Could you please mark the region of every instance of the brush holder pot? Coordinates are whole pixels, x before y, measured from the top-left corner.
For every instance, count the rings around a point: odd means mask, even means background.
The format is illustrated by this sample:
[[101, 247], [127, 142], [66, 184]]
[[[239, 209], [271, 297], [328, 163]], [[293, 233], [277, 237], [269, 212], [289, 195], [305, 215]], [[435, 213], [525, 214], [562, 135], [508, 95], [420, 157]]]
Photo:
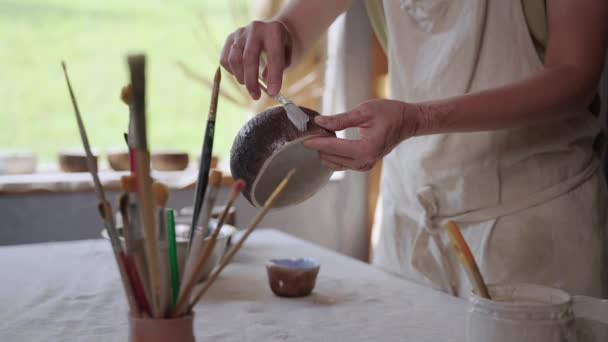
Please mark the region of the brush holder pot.
[[142, 318], [129, 316], [129, 342], [196, 342], [193, 327], [193, 315], [188, 315], [182, 317], [170, 319], [162, 319]]
[[279, 106], [267, 110], [255, 116], [246, 123], [237, 134], [232, 146], [230, 160], [231, 173], [234, 179], [243, 179], [247, 184], [242, 193], [250, 203], [257, 207], [261, 207], [279, 183], [291, 169], [297, 170], [295, 175], [273, 207], [283, 207], [293, 205], [304, 201], [318, 192], [329, 180], [333, 172], [322, 165], [317, 151], [305, 148], [301, 142], [314, 137], [335, 137], [335, 133], [327, 131], [314, 123], [314, 117], [320, 114], [310, 109], [299, 107], [310, 117], [305, 132], [298, 131], [289, 119], [283, 107]]
[[608, 314], [608, 301], [582, 296], [572, 296], [563, 290], [539, 285], [525, 284], [514, 284], [510, 285], [490, 285], [488, 288], [492, 301], [473, 294], [470, 298], [470, 306], [467, 325], [467, 342], [510, 342], [514, 341], [521, 342], [598, 342], [607, 340]]

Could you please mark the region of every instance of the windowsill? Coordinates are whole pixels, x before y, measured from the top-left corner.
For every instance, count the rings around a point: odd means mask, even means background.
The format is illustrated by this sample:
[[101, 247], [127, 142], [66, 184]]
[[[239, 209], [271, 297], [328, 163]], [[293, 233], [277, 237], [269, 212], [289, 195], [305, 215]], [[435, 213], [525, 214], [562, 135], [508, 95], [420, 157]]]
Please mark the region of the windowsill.
[[[56, 193], [79, 192], [87, 192], [94, 191], [93, 183], [89, 172], [76, 173], [54, 172], [50, 171], [30, 174], [10, 175], [0, 175], [0, 195], [8, 195], [38, 193]], [[194, 189], [198, 173], [198, 170], [194, 168], [189, 168], [182, 171], [152, 171], [152, 177], [156, 180], [165, 184], [171, 189], [183, 190], [188, 189]], [[120, 191], [120, 182], [121, 176], [129, 174], [127, 171], [121, 172], [109, 170], [103, 170], [99, 172], [99, 177], [102, 184], [107, 191]], [[233, 180], [229, 171], [222, 169], [220, 164], [220, 168], [224, 174], [222, 181], [222, 186], [227, 187], [232, 186]], [[336, 172], [330, 177], [330, 182], [340, 181], [344, 176], [344, 171]]]

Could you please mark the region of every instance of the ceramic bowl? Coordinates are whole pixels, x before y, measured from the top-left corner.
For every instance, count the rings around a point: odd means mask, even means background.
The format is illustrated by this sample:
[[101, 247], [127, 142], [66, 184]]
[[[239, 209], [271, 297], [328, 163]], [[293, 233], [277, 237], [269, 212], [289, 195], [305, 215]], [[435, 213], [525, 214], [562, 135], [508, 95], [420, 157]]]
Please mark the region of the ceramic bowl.
[[130, 170], [130, 166], [129, 155], [128, 151], [122, 150], [116, 150], [114, 151], [108, 151], [106, 154], [110, 168], [115, 171], [126, 171]]
[[152, 152], [151, 159], [151, 169], [159, 171], [180, 171], [186, 169], [188, 165], [189, 161], [189, 157], [188, 153], [179, 151], [171, 150], [158, 150]]
[[37, 157], [34, 153], [25, 151], [0, 151], [0, 175], [7, 174], [26, 174], [35, 172], [37, 164]]
[[332, 172], [322, 165], [317, 151], [311, 150], [304, 147], [302, 142], [313, 137], [333, 137], [335, 133], [327, 131], [314, 123], [314, 117], [320, 114], [310, 109], [300, 107], [309, 117], [306, 131], [299, 132], [289, 120], [283, 107], [279, 106], [267, 110], [250, 119], [237, 134], [231, 149], [230, 164], [233, 179], [243, 179], [246, 183], [243, 194], [251, 204], [260, 208], [275, 188], [291, 169], [296, 169], [296, 174], [282, 194], [275, 203], [274, 207], [283, 207], [299, 203], [311, 197], [328, 182]]
[[[89, 172], [88, 168], [86, 155], [84, 150], [74, 149], [69, 149], [67, 150], [63, 150], [59, 152], [59, 163], [60, 169], [64, 172], [74, 173], [79, 172]], [[94, 159], [94, 166], [96, 172], [97, 170], [98, 157], [96, 152], [92, 151]]]
[[269, 284], [272, 291], [275, 295], [282, 297], [301, 297], [309, 295], [315, 287], [316, 280], [320, 267], [319, 262], [312, 258], [300, 258], [296, 259], [271, 259], [266, 265]]

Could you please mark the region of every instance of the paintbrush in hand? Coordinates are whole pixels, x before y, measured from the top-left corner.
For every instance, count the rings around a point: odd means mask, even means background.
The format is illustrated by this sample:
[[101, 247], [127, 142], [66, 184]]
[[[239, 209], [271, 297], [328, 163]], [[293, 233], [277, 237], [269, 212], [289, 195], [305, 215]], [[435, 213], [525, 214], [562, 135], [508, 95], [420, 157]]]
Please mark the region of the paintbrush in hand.
[[191, 247], [192, 241], [194, 236], [194, 232], [197, 226], [206, 191], [209, 173], [211, 166], [215, 126], [216, 115], [221, 77], [221, 72], [220, 67], [218, 67], [215, 74], [209, 111], [207, 120], [207, 124], [204, 135], [203, 147], [202, 148], [198, 175], [195, 194], [192, 220], [189, 235], [189, 247]]

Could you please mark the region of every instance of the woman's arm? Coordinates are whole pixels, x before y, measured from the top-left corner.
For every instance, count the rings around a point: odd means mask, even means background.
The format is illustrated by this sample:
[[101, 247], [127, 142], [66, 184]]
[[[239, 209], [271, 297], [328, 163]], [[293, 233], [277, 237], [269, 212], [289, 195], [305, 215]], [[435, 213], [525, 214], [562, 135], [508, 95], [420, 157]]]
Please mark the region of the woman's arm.
[[352, 0], [291, 0], [281, 11], [276, 18], [270, 21], [255, 21], [244, 27], [238, 29], [228, 36], [221, 54], [220, 63], [229, 72], [233, 74], [239, 83], [245, 84], [252, 98], [256, 99], [260, 98], [260, 89], [258, 83], [258, 78], [261, 52], [268, 56], [266, 72], [267, 76], [268, 90], [271, 95], [277, 95], [282, 85], [282, 78], [284, 70], [307, 51], [327, 29], [337, 16], [350, 6]]
[[[333, 169], [347, 168], [365, 170], [400, 142], [412, 136], [441, 133], [474, 131], [499, 129], [541, 122], [581, 114], [594, 95], [604, 62], [608, 32], [608, 0], [547, 0], [549, 38], [543, 70], [521, 81], [496, 88], [447, 99], [417, 104], [409, 104], [398, 101], [369, 101], [360, 105], [352, 111], [332, 117], [319, 118], [319, 124], [328, 129], [339, 130], [351, 127], [360, 127], [362, 139], [343, 141], [339, 139], [321, 138], [308, 141], [305, 145], [320, 151], [322, 159]], [[399, 127], [396, 133], [394, 127]]]
[[604, 64], [605, 52], [607, 48], [608, 16], [608, 0], [547, 0], [549, 37], [543, 70], [527, 79], [502, 87], [474, 93], [441, 101], [419, 104], [421, 119], [418, 134], [425, 134], [499, 129], [525, 124], [535, 123], [567, 116], [580, 115], [595, 95], [597, 84]]

